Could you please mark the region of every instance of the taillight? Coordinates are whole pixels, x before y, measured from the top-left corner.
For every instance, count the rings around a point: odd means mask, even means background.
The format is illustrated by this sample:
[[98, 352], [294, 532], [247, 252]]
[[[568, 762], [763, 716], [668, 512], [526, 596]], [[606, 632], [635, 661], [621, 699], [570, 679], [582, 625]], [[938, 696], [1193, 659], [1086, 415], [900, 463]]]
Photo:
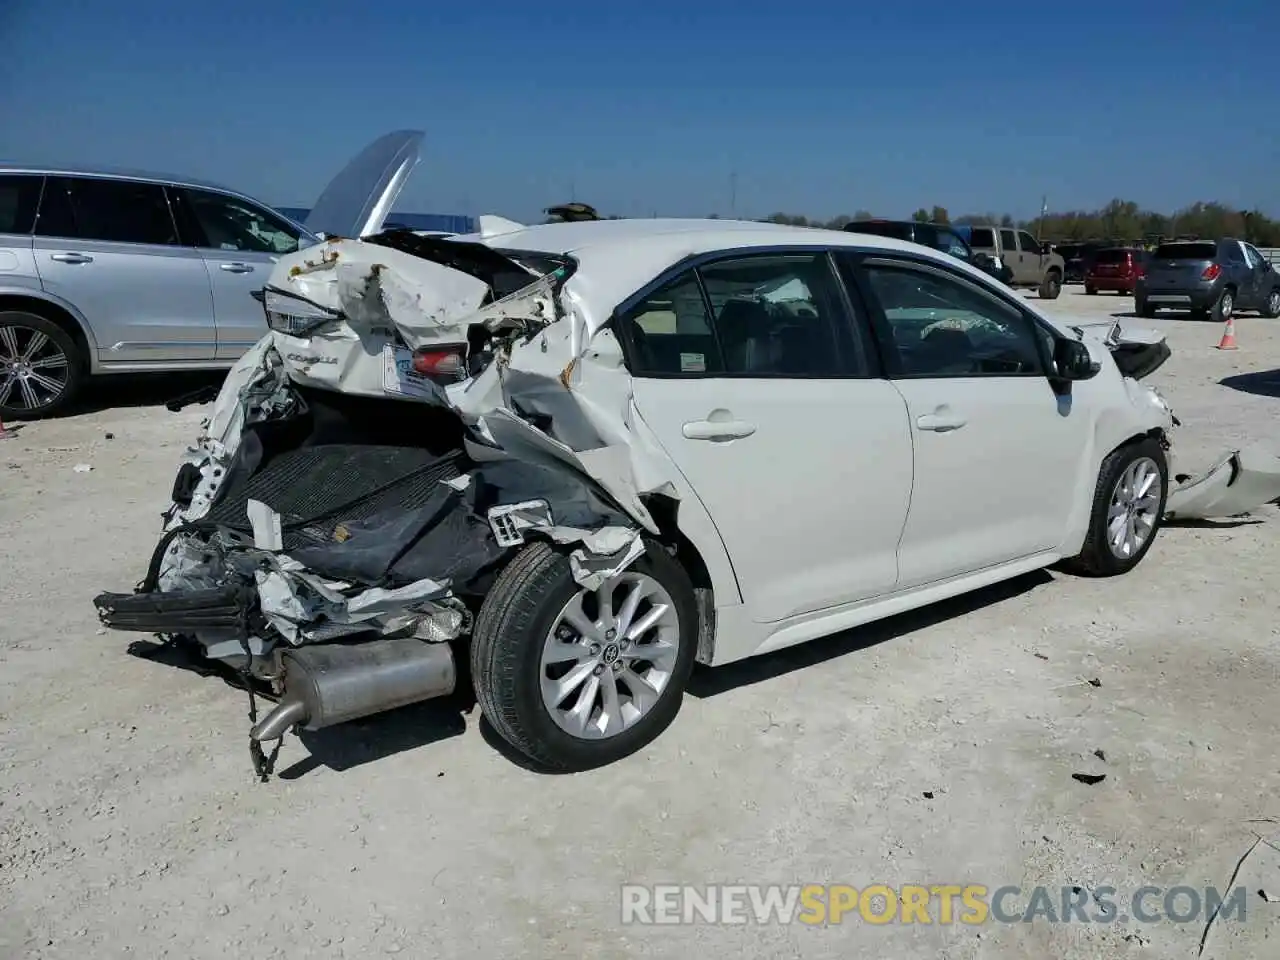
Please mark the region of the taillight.
[[1212, 263], [1201, 273], [1201, 279], [1206, 280], [1214, 280], [1218, 278], [1222, 271], [1220, 266], [1216, 263]]
[[454, 346], [440, 348], [422, 349], [415, 351], [412, 356], [412, 367], [415, 372], [438, 381], [459, 381], [465, 378], [465, 347]]

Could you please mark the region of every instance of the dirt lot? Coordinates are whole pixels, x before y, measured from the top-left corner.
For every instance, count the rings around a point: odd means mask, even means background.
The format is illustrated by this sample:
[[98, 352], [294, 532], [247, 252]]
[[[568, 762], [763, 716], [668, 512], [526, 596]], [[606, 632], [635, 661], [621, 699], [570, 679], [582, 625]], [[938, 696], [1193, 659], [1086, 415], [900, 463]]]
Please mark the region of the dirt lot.
[[[258, 785], [248, 769], [246, 699], [221, 682], [127, 650], [129, 637], [99, 630], [89, 599], [100, 589], [125, 589], [142, 575], [179, 455], [207, 407], [172, 414], [134, 386], [124, 405], [30, 426], [0, 449], [0, 958], [157, 958], [437, 956], [695, 957], [1195, 957], [1203, 923], [871, 926], [853, 917], [835, 926], [622, 926], [621, 883], [951, 883], [1115, 887], [1119, 904], [1142, 885], [1223, 888], [1257, 830], [1272, 837], [1280, 827], [1245, 820], [1280, 816], [1277, 589], [1280, 585], [1280, 516], [1271, 509], [1264, 522], [1165, 529], [1145, 563], [1123, 580], [1087, 581], [1050, 573], [731, 669], [700, 670], [677, 723], [646, 752], [606, 770], [572, 777], [543, 777], [516, 766], [494, 746], [476, 712], [437, 703], [285, 742], [279, 779]], [[1226, 445], [1275, 437], [1280, 423], [1280, 321], [1238, 320], [1239, 352], [1214, 351], [1220, 327], [1184, 320], [1140, 321], [1167, 330], [1175, 355], [1153, 378], [1183, 419], [1181, 450], [1200, 467]], [[1235, 881], [1248, 887], [1247, 920], [1215, 924], [1205, 957], [1275, 957], [1280, 910], [1256, 892], [1280, 893], [1280, 851], [1260, 845]], [[1131, 300], [1079, 295], [1076, 287], [1048, 306], [1057, 314], [1122, 312]], [[1094, 786], [1072, 780], [1075, 772], [1107, 774]]]

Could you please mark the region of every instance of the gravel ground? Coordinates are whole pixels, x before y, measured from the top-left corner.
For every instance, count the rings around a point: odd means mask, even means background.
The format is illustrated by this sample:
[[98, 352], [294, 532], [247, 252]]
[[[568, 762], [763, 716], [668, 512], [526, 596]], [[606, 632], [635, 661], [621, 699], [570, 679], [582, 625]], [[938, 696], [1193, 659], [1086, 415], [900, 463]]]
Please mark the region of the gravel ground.
[[[246, 751], [246, 699], [219, 680], [187, 671], [98, 628], [90, 600], [99, 589], [125, 589], [143, 574], [179, 455], [207, 407], [171, 414], [157, 402], [175, 392], [149, 384], [100, 387], [100, 410], [27, 426], [0, 447], [0, 798], [0, 958], [464, 956], [681, 957], [693, 956], [1026, 958], [1195, 957], [1203, 923], [907, 925], [622, 925], [621, 883], [868, 883], [1116, 887], [1118, 902], [1143, 885], [1225, 888], [1238, 859], [1280, 813], [1276, 762], [1280, 518], [1272, 508], [1263, 522], [1169, 527], [1141, 566], [1122, 580], [1092, 581], [1048, 573], [735, 667], [699, 671], [679, 719], [653, 746], [628, 761], [585, 775], [549, 778], [519, 768], [497, 748], [477, 712], [460, 703], [433, 703], [285, 742], [278, 780], [254, 783]], [[1153, 378], [1185, 422], [1179, 448], [1202, 467], [1225, 446], [1275, 437], [1280, 413], [1280, 322], [1242, 318], [1237, 353], [1214, 351], [1220, 327], [1184, 320], [1134, 321], [1166, 330], [1175, 355]], [[1247, 859], [1236, 882], [1248, 887], [1247, 918], [1214, 925], [1205, 957], [1275, 957], [1279, 910], [1256, 891], [1280, 892], [1280, 852], [1263, 844]], [[1124, 312], [1132, 301], [1069, 290], [1049, 308], [1063, 314]], [[1095, 786], [1073, 781], [1072, 773], [1106, 773]]]

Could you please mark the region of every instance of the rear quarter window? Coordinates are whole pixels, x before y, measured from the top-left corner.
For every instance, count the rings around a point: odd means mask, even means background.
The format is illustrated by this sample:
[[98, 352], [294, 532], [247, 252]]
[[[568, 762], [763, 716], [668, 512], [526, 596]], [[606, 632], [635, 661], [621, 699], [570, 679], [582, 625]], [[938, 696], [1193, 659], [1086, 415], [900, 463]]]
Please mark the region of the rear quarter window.
[[996, 246], [994, 231], [990, 228], [978, 227], [974, 227], [971, 232], [970, 239], [970, 246], [977, 248], [992, 248]]
[[43, 178], [35, 175], [17, 174], [0, 175], [0, 234], [30, 234], [33, 228]]

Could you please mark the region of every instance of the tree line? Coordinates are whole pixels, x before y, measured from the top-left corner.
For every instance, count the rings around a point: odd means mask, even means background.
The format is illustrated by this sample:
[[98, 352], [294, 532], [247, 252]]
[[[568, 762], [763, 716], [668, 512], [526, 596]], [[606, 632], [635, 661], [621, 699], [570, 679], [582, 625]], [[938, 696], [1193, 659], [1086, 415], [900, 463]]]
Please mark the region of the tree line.
[[[1008, 214], [967, 214], [952, 218], [945, 207], [919, 208], [910, 217], [915, 221], [1022, 228], [1038, 235], [1040, 239], [1055, 242], [1094, 240], [1137, 242], [1158, 237], [1237, 238], [1261, 247], [1280, 247], [1280, 220], [1272, 219], [1259, 211], [1238, 210], [1216, 202], [1198, 202], [1170, 214], [1143, 209], [1134, 202], [1115, 199], [1099, 210], [1055, 212], [1030, 220], [1018, 220]], [[874, 219], [869, 211], [859, 210], [852, 216], [839, 216], [827, 221], [777, 212], [764, 219], [774, 223], [840, 229], [853, 220]]]
[[[1241, 239], [1260, 247], [1280, 247], [1280, 220], [1273, 220], [1259, 211], [1236, 210], [1218, 202], [1198, 202], [1170, 214], [1141, 209], [1135, 202], [1115, 199], [1099, 210], [1056, 212], [1031, 220], [1017, 220], [1009, 214], [969, 214], [952, 218], [945, 207], [918, 208], [910, 217], [917, 221], [979, 226], [985, 225], [1025, 229], [1050, 242], [1097, 240], [1137, 243], [1162, 238], [1184, 237], [1214, 239], [1225, 237]], [[780, 224], [841, 230], [850, 222], [876, 218], [869, 210], [857, 210], [852, 216], [844, 215], [825, 220], [779, 212], [760, 219]], [[602, 217], [593, 207], [579, 202], [547, 208], [550, 220], [619, 219], [615, 216]]]

